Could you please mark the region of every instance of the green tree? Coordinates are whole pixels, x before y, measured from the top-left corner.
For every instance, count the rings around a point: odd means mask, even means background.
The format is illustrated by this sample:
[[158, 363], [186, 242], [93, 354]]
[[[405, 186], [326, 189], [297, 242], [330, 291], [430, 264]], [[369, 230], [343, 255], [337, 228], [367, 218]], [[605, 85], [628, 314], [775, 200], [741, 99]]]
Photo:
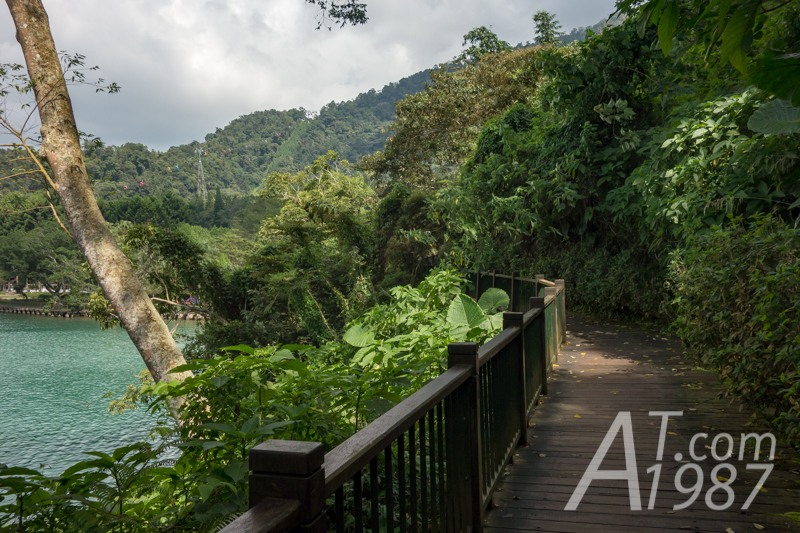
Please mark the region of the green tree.
[[509, 51], [513, 48], [505, 41], [499, 39], [497, 35], [488, 28], [481, 26], [472, 29], [468, 33], [464, 35], [463, 45], [471, 45], [455, 58], [456, 62], [461, 63], [476, 64], [484, 55], [495, 53]]
[[213, 219], [212, 226], [219, 227], [223, 226], [222, 217], [222, 212], [224, 205], [223, 197], [218, 186], [216, 189], [214, 202], [213, 213]]
[[73, 300], [78, 300], [80, 294], [93, 284], [90, 273], [84, 266], [84, 259], [78, 248], [56, 221], [51, 218], [30, 229], [17, 228], [0, 237], [0, 272], [4, 273], [4, 278], [19, 277], [20, 290], [28, 283], [39, 283], [59, 301], [63, 300], [69, 290]]
[[485, 121], [505, 111], [518, 102], [527, 102], [532, 99], [539, 82], [540, 71], [536, 64], [539, 48], [531, 48], [486, 55], [477, 64], [454, 70], [444, 65], [430, 72], [430, 81], [423, 91], [407, 96], [396, 105], [397, 119], [388, 128], [394, 134], [387, 140], [385, 149], [362, 160], [358, 167], [393, 180], [399, 180], [411, 187], [437, 188], [444, 178], [453, 173], [470, 155], [475, 146], [477, 134]]
[[565, 35], [560, 31], [561, 25], [557, 20], [555, 15], [544, 10], [539, 10], [533, 16], [537, 44], [553, 44], [557, 42], [560, 35]]
[[340, 159], [332, 150], [299, 173], [273, 173], [266, 181], [262, 192], [264, 196], [278, 198], [284, 202], [281, 212], [263, 222], [259, 238], [267, 245], [261, 255], [252, 261], [253, 275], [260, 282], [254, 296], [257, 313], [272, 316], [289, 324], [295, 324], [315, 342], [337, 338], [343, 325], [372, 302], [372, 289], [366, 262], [372, 255], [372, 240], [367, 209], [375, 205], [375, 194], [362, 175], [353, 173], [348, 162]]

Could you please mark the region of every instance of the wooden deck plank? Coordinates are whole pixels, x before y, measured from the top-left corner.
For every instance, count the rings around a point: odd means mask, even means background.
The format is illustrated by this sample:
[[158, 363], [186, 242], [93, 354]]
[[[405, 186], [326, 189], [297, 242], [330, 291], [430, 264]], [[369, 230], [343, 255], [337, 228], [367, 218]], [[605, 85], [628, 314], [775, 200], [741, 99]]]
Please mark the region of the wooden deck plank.
[[[568, 318], [568, 344], [563, 346], [549, 383], [549, 396], [543, 397], [529, 421], [529, 446], [518, 448], [492, 501], [492, 509], [486, 514], [485, 531], [548, 531], [564, 533], [600, 532], [711, 531], [800, 531], [800, 525], [782, 514], [800, 511], [800, 461], [793, 449], [779, 442], [773, 471], [747, 511], [740, 509], [762, 474], [745, 468], [753, 461], [751, 444], [743, 461], [738, 460], [741, 434], [767, 432], [766, 427], [748, 425], [751, 413], [737, 402], [718, 398], [723, 390], [712, 373], [698, 369], [684, 355], [678, 340], [616, 323], [602, 323], [571, 312]], [[615, 479], [593, 481], [575, 512], [563, 510], [620, 410], [631, 412], [642, 511], [631, 511], [627, 482]], [[704, 503], [712, 469], [722, 462], [730, 463], [738, 473], [733, 483], [734, 505], [718, 512]], [[699, 464], [704, 476], [703, 490], [695, 503], [685, 509], [673, 509], [689, 497], [675, 488], [676, 471], [689, 461]], [[726, 461], [713, 460], [708, 448], [717, 434], [730, 433], [734, 439], [734, 456]], [[618, 434], [603, 461], [600, 470], [623, 470], [626, 466], [622, 436]], [[662, 460], [656, 458], [662, 418], [649, 415], [649, 411], [683, 411], [683, 416], [670, 417]], [[654, 509], [647, 510], [653, 476], [646, 470], [659, 462], [662, 466]], [[693, 435], [703, 432], [710, 434], [706, 441], [699, 440], [695, 452], [707, 455], [705, 462], [694, 461], [689, 455], [689, 443]], [[689, 470], [683, 484], [693, 486], [696, 476]], [[721, 503], [727, 496], [718, 489], [712, 501]], [[728, 478], [727, 469], [717, 473]]]

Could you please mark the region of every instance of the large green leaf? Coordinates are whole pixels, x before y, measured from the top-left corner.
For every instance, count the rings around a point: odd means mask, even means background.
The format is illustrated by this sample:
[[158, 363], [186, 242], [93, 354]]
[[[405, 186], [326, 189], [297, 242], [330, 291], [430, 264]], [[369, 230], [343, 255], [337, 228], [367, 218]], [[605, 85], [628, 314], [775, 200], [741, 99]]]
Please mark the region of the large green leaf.
[[658, 33], [660, 45], [664, 56], [667, 56], [671, 50], [673, 34], [678, 24], [679, 16], [679, 8], [676, 1], [672, 1], [665, 7], [658, 24]]
[[251, 354], [251, 355], [255, 353], [255, 351], [252, 347], [245, 345], [235, 345], [237, 346], [232, 346], [221, 348], [221, 350], [226, 351], [239, 351]]
[[490, 288], [483, 293], [479, 299], [478, 304], [485, 313], [493, 313], [499, 308], [508, 309], [510, 299], [507, 293], [501, 289], [495, 288]]
[[750, 118], [747, 124], [748, 128], [756, 132], [773, 135], [780, 134], [800, 133], [800, 108], [793, 106], [787, 102], [782, 100], [773, 100], [761, 106]]
[[455, 327], [464, 326], [471, 328], [478, 326], [483, 323], [486, 317], [480, 306], [473, 300], [469, 297], [463, 294], [458, 294], [451, 303], [448, 309], [447, 318], [448, 324]]
[[758, 60], [751, 64], [748, 71], [748, 77], [757, 87], [770, 93], [781, 99], [789, 101], [795, 106], [800, 106], [800, 53], [780, 55], [779, 51], [771, 50], [766, 50]]
[[343, 340], [349, 344], [356, 347], [362, 348], [374, 343], [375, 337], [374, 332], [360, 325], [355, 325], [349, 329], [343, 336]]

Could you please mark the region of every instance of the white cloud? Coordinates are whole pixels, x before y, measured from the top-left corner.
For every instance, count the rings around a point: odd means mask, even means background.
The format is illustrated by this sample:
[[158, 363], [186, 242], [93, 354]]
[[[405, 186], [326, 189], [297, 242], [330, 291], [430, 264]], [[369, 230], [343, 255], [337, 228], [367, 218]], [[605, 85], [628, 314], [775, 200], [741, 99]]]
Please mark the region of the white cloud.
[[[98, 0], [44, 0], [57, 48], [86, 55], [88, 63], [100, 65], [103, 78], [120, 84], [124, 90], [116, 96], [98, 95], [86, 87], [71, 90], [80, 129], [102, 136], [107, 143], [140, 142], [158, 150], [196, 140], [238, 116], [262, 109], [317, 108], [331, 101], [346, 100], [454, 57], [461, 49], [462, 36], [474, 26], [490, 26], [503, 39], [513, 44], [533, 39], [532, 13], [543, 8], [556, 14], [565, 29], [594, 24], [613, 10], [614, 0], [540, 0], [533, 2], [517, 0], [367, 0], [369, 21], [365, 26], [316, 30], [316, 9], [300, 0], [140, 0], [133, 2]], [[23, 62], [8, 11], [0, 11], [0, 62]]]

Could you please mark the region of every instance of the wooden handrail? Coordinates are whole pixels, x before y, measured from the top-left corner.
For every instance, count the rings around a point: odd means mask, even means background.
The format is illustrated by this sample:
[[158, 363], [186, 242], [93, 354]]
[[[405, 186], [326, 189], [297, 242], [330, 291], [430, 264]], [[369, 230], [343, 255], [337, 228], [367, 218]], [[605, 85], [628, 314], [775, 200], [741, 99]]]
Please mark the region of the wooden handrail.
[[414, 393], [399, 404], [355, 434], [324, 456], [326, 496], [330, 496], [345, 482], [367, 465], [371, 459], [402, 434], [469, 378], [472, 372], [468, 366], [460, 365], [449, 369]]
[[297, 500], [270, 498], [263, 498], [258, 504], [223, 529], [227, 533], [288, 533], [300, 523], [299, 513], [300, 505]]
[[479, 367], [484, 365], [489, 361], [518, 336], [519, 336], [521, 330], [517, 328], [506, 328], [479, 348], [478, 353], [478, 363]]

